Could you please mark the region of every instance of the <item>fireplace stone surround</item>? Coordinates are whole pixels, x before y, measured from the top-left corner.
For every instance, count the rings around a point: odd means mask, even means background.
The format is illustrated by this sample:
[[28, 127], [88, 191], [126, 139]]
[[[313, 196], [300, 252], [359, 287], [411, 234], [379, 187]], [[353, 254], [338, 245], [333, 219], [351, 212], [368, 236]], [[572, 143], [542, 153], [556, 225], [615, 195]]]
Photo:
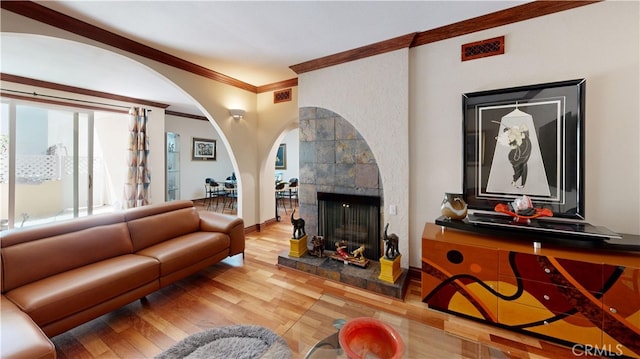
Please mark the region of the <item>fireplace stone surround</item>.
[[[339, 115], [329, 110], [316, 107], [304, 107], [299, 110], [300, 118], [300, 143], [299, 154], [300, 166], [299, 189], [299, 216], [305, 220], [306, 232], [311, 236], [318, 234], [318, 192], [379, 197], [380, 203], [379, 228], [383, 228], [383, 194], [378, 167], [370, 147], [355, 128], [346, 120]], [[380, 258], [370, 258], [376, 260]]]
[[[329, 110], [316, 107], [304, 107], [299, 110], [300, 123], [299, 127], [300, 137], [299, 157], [300, 165], [299, 188], [299, 216], [305, 220], [305, 228], [308, 236], [318, 235], [318, 192], [379, 198], [378, 228], [383, 228], [384, 215], [383, 190], [381, 183], [379, 169], [371, 149], [359, 132], [346, 120], [339, 115]], [[369, 258], [371, 262], [367, 269], [360, 268], [327, 258], [319, 258], [306, 254], [300, 258], [290, 257], [285, 250], [278, 258], [278, 265], [292, 268], [396, 298], [403, 299], [408, 283], [408, 271], [404, 268], [400, 277], [394, 284], [379, 280], [380, 269], [379, 258]], [[331, 238], [326, 238], [327, 249], [331, 251], [335, 249]], [[384, 247], [380, 236], [380, 254]]]

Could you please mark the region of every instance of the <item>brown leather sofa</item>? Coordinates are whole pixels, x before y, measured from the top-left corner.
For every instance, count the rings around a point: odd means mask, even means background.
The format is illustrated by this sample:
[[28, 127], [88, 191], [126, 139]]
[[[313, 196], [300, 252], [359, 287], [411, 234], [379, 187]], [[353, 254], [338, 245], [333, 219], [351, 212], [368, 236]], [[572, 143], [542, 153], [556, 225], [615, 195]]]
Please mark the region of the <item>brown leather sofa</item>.
[[236, 254], [245, 253], [244, 221], [240, 218], [207, 211], [197, 211], [191, 201], [174, 201], [107, 214], [92, 216], [43, 226], [0, 232], [0, 272], [2, 297], [0, 302], [1, 340], [0, 358], [56, 358], [56, 350], [50, 338], [147, 295], [165, 286]]

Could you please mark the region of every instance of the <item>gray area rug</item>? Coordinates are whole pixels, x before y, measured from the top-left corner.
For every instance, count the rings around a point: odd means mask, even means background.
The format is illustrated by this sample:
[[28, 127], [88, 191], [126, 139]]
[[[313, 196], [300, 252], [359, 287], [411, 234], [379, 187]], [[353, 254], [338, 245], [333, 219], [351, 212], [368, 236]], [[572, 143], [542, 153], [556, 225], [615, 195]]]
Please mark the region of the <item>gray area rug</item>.
[[209, 329], [189, 336], [179, 342], [156, 357], [158, 359], [174, 359], [178, 358], [201, 359], [253, 359], [257, 358], [266, 359], [287, 359], [292, 358], [292, 354], [285, 340], [267, 328], [249, 325], [236, 325]]

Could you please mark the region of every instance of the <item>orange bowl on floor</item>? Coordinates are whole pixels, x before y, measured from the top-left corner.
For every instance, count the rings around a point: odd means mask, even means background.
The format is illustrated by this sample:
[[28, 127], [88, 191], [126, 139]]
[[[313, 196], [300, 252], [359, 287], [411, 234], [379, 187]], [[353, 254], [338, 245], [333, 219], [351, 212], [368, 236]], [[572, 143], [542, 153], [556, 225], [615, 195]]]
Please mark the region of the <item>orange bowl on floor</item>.
[[340, 330], [339, 335], [339, 342], [341, 347], [349, 358], [354, 359], [384, 358], [391, 359], [401, 358], [404, 351], [404, 344], [397, 330], [390, 325], [374, 318], [364, 317], [348, 320]]

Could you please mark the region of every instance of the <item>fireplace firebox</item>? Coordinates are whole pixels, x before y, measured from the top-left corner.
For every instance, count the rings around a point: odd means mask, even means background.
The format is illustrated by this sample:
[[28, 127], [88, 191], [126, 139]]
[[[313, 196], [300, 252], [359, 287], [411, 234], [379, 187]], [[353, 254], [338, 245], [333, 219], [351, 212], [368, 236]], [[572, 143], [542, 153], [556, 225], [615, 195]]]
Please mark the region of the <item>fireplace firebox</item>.
[[335, 242], [345, 242], [350, 253], [364, 244], [365, 247], [364, 257], [377, 261], [381, 257], [380, 214], [380, 197], [333, 193], [317, 192], [318, 206], [318, 234], [325, 238], [325, 246], [327, 250], [335, 250]]

